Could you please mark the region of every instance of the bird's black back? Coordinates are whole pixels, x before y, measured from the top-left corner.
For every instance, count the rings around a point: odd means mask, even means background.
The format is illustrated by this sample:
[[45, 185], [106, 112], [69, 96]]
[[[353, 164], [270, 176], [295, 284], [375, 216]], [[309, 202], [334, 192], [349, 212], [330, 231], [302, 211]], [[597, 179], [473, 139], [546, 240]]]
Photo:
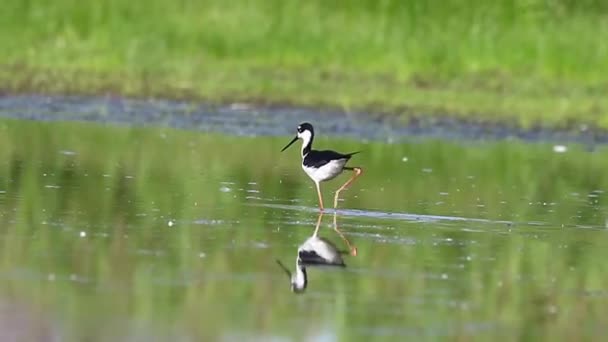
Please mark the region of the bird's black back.
[[318, 151], [316, 150], [311, 150], [305, 157], [303, 160], [303, 166], [309, 167], [318, 168], [334, 160], [340, 160], [344, 159], [348, 160], [355, 154], [360, 152], [355, 152], [346, 154], [342, 154], [335, 151], [329, 150]]
[[298, 264], [306, 266], [339, 266], [344, 267], [347, 265], [342, 261], [338, 263], [334, 263], [329, 260], [325, 259], [318, 255], [315, 251], [311, 250], [306, 250], [298, 252]]

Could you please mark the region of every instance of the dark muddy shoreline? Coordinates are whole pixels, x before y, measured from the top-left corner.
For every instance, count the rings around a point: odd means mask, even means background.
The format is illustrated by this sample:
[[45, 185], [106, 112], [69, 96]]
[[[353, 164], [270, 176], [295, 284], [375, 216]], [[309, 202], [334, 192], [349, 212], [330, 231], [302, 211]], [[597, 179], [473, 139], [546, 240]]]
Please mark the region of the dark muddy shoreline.
[[156, 99], [131, 99], [113, 96], [91, 96], [21, 95], [1, 94], [0, 99], [0, 117], [44, 121], [84, 121], [142, 126], [166, 126], [174, 128], [250, 136], [290, 135], [296, 124], [303, 121], [310, 121], [324, 134], [368, 140], [377, 140], [391, 143], [416, 138], [426, 138], [470, 141], [515, 139], [532, 142], [580, 143], [592, 148], [595, 144], [608, 144], [608, 132], [581, 126], [576, 130], [564, 130], [543, 128], [523, 129], [503, 124], [474, 122], [442, 117], [410, 119], [406, 122], [389, 115], [357, 112], [348, 113], [341, 111], [280, 106], [262, 106], [238, 103], [223, 105], [210, 105], [202, 103]]

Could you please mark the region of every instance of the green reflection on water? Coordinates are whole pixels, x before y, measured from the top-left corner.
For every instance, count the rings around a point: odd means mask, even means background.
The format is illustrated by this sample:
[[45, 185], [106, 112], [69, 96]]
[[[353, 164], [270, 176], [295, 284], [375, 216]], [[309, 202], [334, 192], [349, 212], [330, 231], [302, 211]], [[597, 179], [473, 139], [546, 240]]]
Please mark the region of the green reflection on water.
[[[318, 138], [317, 145], [346, 151], [363, 149], [350, 163], [364, 167], [366, 173], [343, 197], [340, 207], [361, 210], [345, 212], [337, 216], [337, 224], [358, 249], [358, 257], [346, 256], [346, 269], [308, 269], [309, 287], [303, 295], [292, 294], [286, 275], [277, 267], [274, 259], [295, 260], [298, 246], [312, 234], [316, 220], [316, 194], [312, 183], [300, 169], [298, 151], [279, 152], [287, 138], [243, 138], [161, 129], [133, 129], [89, 124], [0, 121], [0, 254], [0, 313], [0, 331], [36, 341], [54, 336], [69, 340], [156, 339], [232, 340], [259, 338], [359, 340], [423, 337], [430, 339], [545, 338], [572, 339], [603, 336], [606, 332], [607, 299], [606, 220], [607, 159], [604, 147], [590, 153], [574, 145], [565, 153], [554, 153], [550, 145], [509, 142], [475, 144], [426, 141], [395, 145]], [[342, 240], [332, 229], [331, 215], [323, 219], [320, 234], [340, 246]], [[341, 184], [338, 180], [323, 184], [327, 204], [331, 202], [331, 192]]]

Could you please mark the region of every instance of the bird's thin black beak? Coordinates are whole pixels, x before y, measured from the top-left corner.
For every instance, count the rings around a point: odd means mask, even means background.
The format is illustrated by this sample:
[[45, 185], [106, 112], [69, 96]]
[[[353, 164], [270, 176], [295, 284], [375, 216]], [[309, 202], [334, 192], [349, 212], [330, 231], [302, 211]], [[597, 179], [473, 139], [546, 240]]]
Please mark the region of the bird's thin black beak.
[[284, 270], [290, 279], [291, 279], [292, 275], [292, 274], [287, 267], [283, 265], [281, 261], [277, 259], [276, 261], [279, 266]]
[[297, 135], [293, 138], [294, 139], [290, 141], [281, 151], [282, 152], [292, 145], [294, 142], [298, 140], [298, 136]]

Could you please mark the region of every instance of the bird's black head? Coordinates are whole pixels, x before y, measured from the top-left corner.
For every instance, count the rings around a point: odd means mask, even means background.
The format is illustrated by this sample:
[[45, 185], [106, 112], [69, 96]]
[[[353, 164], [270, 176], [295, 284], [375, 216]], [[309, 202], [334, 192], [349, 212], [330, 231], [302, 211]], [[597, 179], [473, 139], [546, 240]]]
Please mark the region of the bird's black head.
[[303, 139], [304, 146], [309, 146], [306, 148], [310, 149], [310, 145], [312, 142], [314, 135], [314, 130], [312, 124], [305, 122], [298, 125], [296, 135], [281, 151], [287, 150], [286, 149], [299, 139]]
[[298, 125], [297, 130], [298, 134], [300, 134], [307, 130], [314, 134], [314, 130], [313, 126], [309, 123], [307, 122], [305, 122]]

